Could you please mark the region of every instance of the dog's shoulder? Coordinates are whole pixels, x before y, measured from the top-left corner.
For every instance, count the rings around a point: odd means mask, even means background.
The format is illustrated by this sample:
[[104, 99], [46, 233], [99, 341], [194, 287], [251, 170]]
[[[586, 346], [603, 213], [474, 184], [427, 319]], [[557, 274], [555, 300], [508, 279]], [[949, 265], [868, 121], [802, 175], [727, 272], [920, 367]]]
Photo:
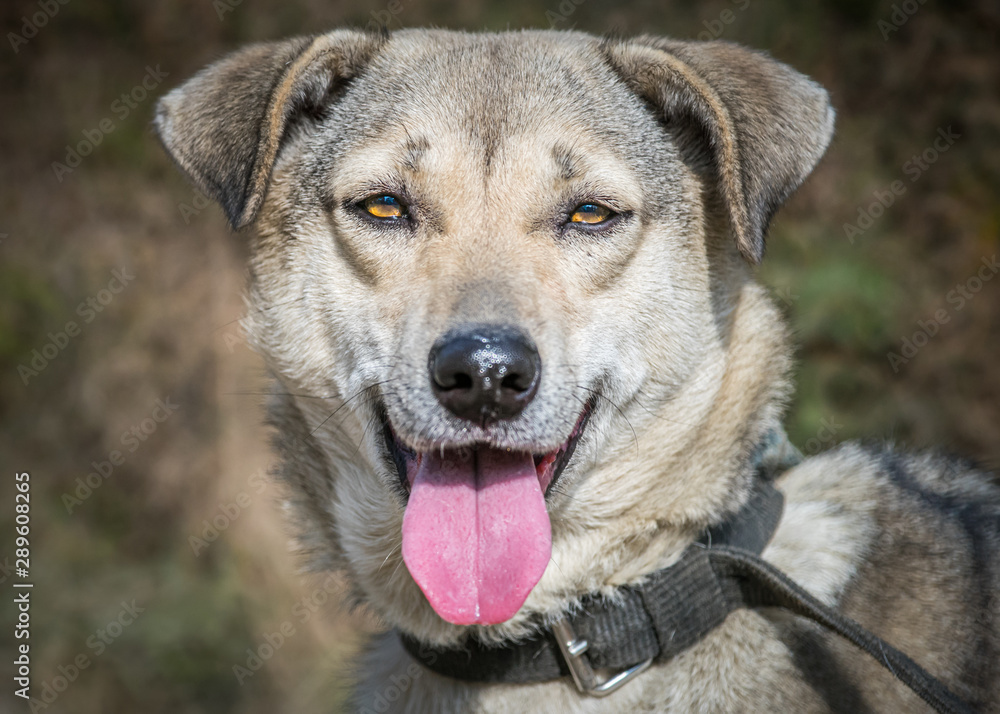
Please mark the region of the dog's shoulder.
[[[765, 556], [826, 602], [884, 638], [953, 687], [958, 694], [990, 711], [986, 702], [997, 701], [1000, 653], [1000, 496], [1000, 480], [965, 460], [934, 453], [904, 453], [882, 444], [850, 443], [805, 460], [777, 481], [786, 498], [786, 513]], [[853, 698], [905, 711], [911, 696], [877, 670], [878, 665], [847, 644], [798, 623], [789, 627], [788, 638], [803, 645], [796, 654], [817, 672], [840, 668], [843, 675], [836, 680], [858, 683]], [[836, 697], [852, 694], [837, 690]]]
[[1000, 566], [1000, 479], [968, 461], [934, 452], [905, 453], [883, 444], [848, 442], [834, 449], [806, 459], [776, 481], [786, 498], [785, 514], [765, 557], [805, 584], [830, 605], [850, 586], [865, 578], [883, 580], [900, 569], [911, 568], [906, 576], [899, 574], [902, 595], [913, 590], [905, 585], [926, 576], [942, 587], [959, 579], [996, 579]]
[[788, 511], [783, 525], [794, 525], [804, 521], [803, 514], [812, 514], [822, 517], [852, 521], [857, 527], [851, 537], [856, 542], [872, 536], [879, 542], [870, 544], [876, 550], [907, 543], [922, 536], [954, 531], [957, 539], [937, 544], [937, 550], [956, 548], [981, 551], [997, 558], [1000, 534], [1000, 478], [965, 459], [936, 452], [911, 453], [899, 451], [884, 443], [847, 442], [829, 451], [806, 459], [782, 475], [777, 484], [785, 495]]

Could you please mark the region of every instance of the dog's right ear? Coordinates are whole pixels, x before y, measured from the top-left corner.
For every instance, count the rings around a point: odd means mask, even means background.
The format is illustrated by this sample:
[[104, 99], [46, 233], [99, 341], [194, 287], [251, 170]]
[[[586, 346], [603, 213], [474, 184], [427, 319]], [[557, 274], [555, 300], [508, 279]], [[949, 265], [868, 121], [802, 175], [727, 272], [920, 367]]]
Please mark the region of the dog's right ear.
[[264, 198], [277, 152], [291, 122], [302, 115], [321, 115], [327, 102], [343, 83], [359, 73], [383, 43], [386, 35], [344, 29], [319, 36], [254, 45], [243, 49], [206, 68], [159, 100], [153, 124], [167, 152], [205, 194], [220, 202], [235, 230], [252, 223]]

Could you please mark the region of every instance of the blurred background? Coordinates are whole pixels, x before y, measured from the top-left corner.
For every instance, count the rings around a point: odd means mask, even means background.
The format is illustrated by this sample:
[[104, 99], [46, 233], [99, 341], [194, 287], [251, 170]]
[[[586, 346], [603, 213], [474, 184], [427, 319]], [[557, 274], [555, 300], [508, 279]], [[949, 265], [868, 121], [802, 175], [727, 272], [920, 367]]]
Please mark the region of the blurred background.
[[[887, 439], [907, 448], [942, 447], [994, 468], [1000, 465], [1000, 239], [1000, 7], [991, 0], [803, 3], [784, 1], [636, 2], [481, 0], [105, 0], [7, 0], [0, 13], [0, 367], [0, 448], [4, 471], [0, 534], [10, 544], [14, 526], [12, 473], [30, 471], [32, 488], [32, 712], [324, 712], [341, 710], [356, 653], [379, 622], [341, 607], [338, 579], [300, 575], [281, 520], [278, 488], [265, 477], [272, 459], [261, 420], [266, 374], [239, 334], [245, 238], [228, 231], [221, 212], [187, 185], [159, 147], [149, 127], [155, 98], [209, 62], [244, 43], [367, 23], [496, 30], [536, 27], [726, 39], [766, 50], [826, 85], [838, 112], [837, 136], [822, 163], [773, 224], [761, 276], [785, 310], [798, 339], [797, 391], [787, 419], [790, 436], [809, 454], [855, 437]], [[29, 710], [11, 695], [13, 598], [2, 596], [1, 711]], [[0, 553], [0, 584], [15, 581], [13, 546]]]

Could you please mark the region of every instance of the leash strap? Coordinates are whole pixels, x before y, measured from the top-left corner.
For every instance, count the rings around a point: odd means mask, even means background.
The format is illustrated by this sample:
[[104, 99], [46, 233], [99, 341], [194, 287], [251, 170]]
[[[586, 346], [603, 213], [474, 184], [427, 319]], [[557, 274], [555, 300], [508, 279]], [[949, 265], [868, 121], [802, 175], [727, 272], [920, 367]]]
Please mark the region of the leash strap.
[[843, 637], [867, 653], [938, 712], [949, 714], [973, 714], [973, 709], [957, 697], [940, 682], [907, 656], [851, 619], [826, 606], [791, 580], [774, 566], [751, 554], [729, 547], [707, 550], [707, 557], [723, 588], [727, 590], [726, 598], [734, 607], [780, 607], [800, 616], [808, 618]]
[[[744, 608], [779, 607], [815, 622], [847, 639], [881, 664], [937, 711], [947, 714], [973, 714], [973, 710], [906, 655], [850, 619], [821, 603], [773, 566], [758, 557], [770, 539], [782, 515], [783, 497], [769, 482], [759, 478], [753, 496], [735, 517], [708, 532], [701, 540], [688, 548], [677, 563], [653, 574], [641, 585], [618, 588], [613, 597], [586, 596], [577, 610], [567, 615], [569, 629], [589, 667], [639, 671], [651, 661], [664, 662], [693, 645], [723, 622], [731, 611]], [[527, 683], [553, 680], [572, 674], [579, 684], [579, 672], [573, 671], [552, 632], [547, 630], [530, 639], [500, 647], [490, 647], [471, 637], [461, 649], [430, 648], [400, 632], [403, 647], [421, 664], [439, 674], [456, 679], [484, 683]]]

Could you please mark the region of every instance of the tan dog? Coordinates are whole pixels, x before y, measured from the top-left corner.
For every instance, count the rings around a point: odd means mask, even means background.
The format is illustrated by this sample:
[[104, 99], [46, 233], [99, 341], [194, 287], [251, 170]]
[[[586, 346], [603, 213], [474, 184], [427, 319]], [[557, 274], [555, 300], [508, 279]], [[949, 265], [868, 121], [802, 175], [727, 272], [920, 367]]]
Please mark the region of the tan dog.
[[[753, 277], [771, 215], [814, 167], [832, 136], [834, 115], [823, 88], [767, 56], [725, 43], [688, 43], [655, 38], [606, 39], [566, 31], [477, 34], [416, 30], [383, 35], [346, 31], [249, 47], [206, 69], [161, 100], [155, 124], [167, 150], [201, 189], [218, 199], [237, 229], [255, 222], [247, 331], [277, 379], [271, 413], [302, 547], [316, 568], [346, 570], [357, 595], [394, 627], [428, 646], [461, 645], [468, 637], [499, 645], [533, 633], [591, 593], [610, 593], [672, 563], [699, 534], [739, 508], [752, 488], [754, 448], [779, 426], [788, 385], [789, 348], [781, 317]], [[1000, 712], [1000, 610], [998, 564], [1000, 493], [994, 481], [959, 464], [851, 444], [803, 462], [778, 479], [786, 510], [764, 556], [816, 596], [888, 639], [975, 707]], [[876, 712], [924, 711], [923, 703], [868, 657], [811, 624], [775, 610], [740, 611], [684, 653], [655, 665], [605, 700], [582, 695], [568, 678], [530, 685], [471, 684], [433, 674], [411, 660], [392, 631], [375, 644], [356, 703], [362, 711], [451, 712], [479, 711]]]

